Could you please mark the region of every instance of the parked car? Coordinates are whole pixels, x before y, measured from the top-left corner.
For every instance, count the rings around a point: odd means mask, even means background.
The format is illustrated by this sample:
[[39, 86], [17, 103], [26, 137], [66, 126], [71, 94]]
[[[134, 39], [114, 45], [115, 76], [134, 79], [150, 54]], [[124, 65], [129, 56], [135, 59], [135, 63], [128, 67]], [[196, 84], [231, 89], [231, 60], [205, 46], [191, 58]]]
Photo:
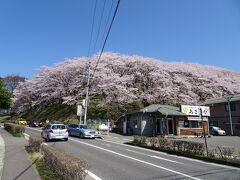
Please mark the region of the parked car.
[[45, 127], [42, 129], [41, 136], [43, 138], [48, 142], [49, 141], [59, 139], [65, 139], [63, 140], [68, 141], [69, 134], [68, 133], [67, 127], [63, 124], [59, 124], [59, 123], [57, 124], [49, 124]]
[[100, 124], [98, 128], [100, 131], [107, 131], [108, 130], [108, 126], [105, 124]]
[[220, 128], [215, 126], [212, 126], [209, 128], [210, 134], [215, 135], [226, 135], [226, 132]]
[[98, 131], [94, 129], [90, 129], [87, 125], [83, 124], [69, 124], [68, 127], [68, 131], [70, 136], [77, 136], [81, 138], [90, 138], [94, 139], [98, 137], [99, 137], [99, 133]]
[[27, 125], [27, 121], [26, 120], [22, 118], [18, 118], [15, 123], [21, 125]]
[[42, 127], [43, 125], [44, 124], [40, 121], [36, 119], [30, 119], [29, 123], [29, 127]]

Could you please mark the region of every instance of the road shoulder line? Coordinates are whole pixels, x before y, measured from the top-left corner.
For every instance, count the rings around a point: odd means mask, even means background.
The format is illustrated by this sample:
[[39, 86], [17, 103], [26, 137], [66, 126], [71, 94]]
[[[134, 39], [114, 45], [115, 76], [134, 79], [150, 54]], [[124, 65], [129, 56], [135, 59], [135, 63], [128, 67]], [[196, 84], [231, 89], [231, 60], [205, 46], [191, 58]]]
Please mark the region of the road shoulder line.
[[193, 176], [191, 176], [187, 174], [182, 173], [171, 169], [167, 168], [145, 161], [126, 155], [120, 153], [107, 149], [97, 146], [83, 142], [70, 138], [69, 138], [70, 140], [83, 144], [93, 147], [97, 149], [98, 149], [115, 154], [119, 156], [127, 158], [141, 163], [145, 164], [161, 169], [177, 174], [185, 177], [190, 178], [197, 180], [202, 180]]

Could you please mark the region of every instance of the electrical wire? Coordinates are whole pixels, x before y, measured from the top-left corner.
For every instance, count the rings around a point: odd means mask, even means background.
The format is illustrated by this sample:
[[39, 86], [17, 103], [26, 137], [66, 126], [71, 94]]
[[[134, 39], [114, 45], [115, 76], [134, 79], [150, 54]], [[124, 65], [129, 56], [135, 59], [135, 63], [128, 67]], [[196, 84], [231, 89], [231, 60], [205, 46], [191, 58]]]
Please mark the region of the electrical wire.
[[98, 28], [96, 40], [94, 46], [94, 53], [95, 51], [97, 42], [99, 38], [100, 28], [101, 28], [103, 16], [105, 9], [106, 0], [104, 0], [103, 7], [103, 9], [101, 13], [100, 20], [99, 25], [98, 23]]
[[120, 1], [121, 0], [118, 0], [114, 13], [114, 14], [111, 21], [108, 31], [103, 44], [102, 48], [100, 52], [100, 54], [98, 58], [97, 62], [94, 68], [92, 76], [90, 79], [90, 83], [93, 77], [94, 77], [96, 69], [99, 63], [104, 49], [109, 35], [111, 29], [115, 18], [119, 7]]
[[97, 1], [99, 0], [95, 0], [94, 11], [92, 22], [91, 34], [90, 39], [88, 51], [88, 57], [90, 54], [90, 50], [92, 43], [93, 36], [93, 32], [95, 21], [95, 17], [96, 13]]

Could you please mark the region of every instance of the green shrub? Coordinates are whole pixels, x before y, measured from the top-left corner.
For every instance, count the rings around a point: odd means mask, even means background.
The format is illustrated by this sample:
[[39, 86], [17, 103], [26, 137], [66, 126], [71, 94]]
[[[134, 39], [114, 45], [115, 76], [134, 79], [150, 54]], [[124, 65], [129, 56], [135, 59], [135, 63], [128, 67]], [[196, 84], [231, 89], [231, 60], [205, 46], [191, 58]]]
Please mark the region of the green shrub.
[[142, 145], [146, 145], [146, 137], [144, 136], [134, 136], [133, 144], [134, 143], [135, 144]]
[[13, 136], [22, 136], [22, 134], [23, 134], [25, 130], [24, 127], [16, 124], [10, 123], [4, 123], [4, 129], [11, 133]]
[[189, 141], [175, 140], [171, 140], [169, 141], [170, 143], [170, 147], [171, 145], [170, 149], [176, 151], [181, 152], [194, 154], [198, 154], [200, 155], [204, 154], [204, 144], [202, 143], [195, 142]]
[[64, 179], [65, 180], [80, 180], [85, 179], [86, 175], [87, 175], [86, 170], [88, 169], [88, 165], [86, 161], [83, 161], [78, 158], [68, 155], [60, 151], [53, 147], [44, 145], [46, 146], [42, 146], [42, 151], [44, 155], [43, 160], [44, 158], [44, 163], [49, 165], [52, 167], [53, 167], [54, 172]]
[[204, 153], [204, 144], [202, 143], [194, 142], [190, 141], [186, 141], [170, 139], [170, 140], [161, 136], [155, 137], [136, 136], [134, 136], [134, 138], [133, 143], [137, 145], [146, 145], [150, 147], [156, 148], [160, 150], [174, 151], [179, 152], [186, 153], [203, 155]]
[[234, 148], [229, 147], [225, 147], [217, 146], [215, 149], [215, 154], [216, 154], [218, 158], [227, 159], [233, 159], [234, 149]]
[[157, 139], [159, 149], [164, 149], [165, 150], [170, 149], [169, 144], [167, 139], [161, 136], [158, 136]]
[[40, 151], [41, 145], [44, 141], [42, 137], [35, 135], [30, 135], [28, 142], [29, 144], [29, 148], [32, 148], [33, 151], [38, 152]]

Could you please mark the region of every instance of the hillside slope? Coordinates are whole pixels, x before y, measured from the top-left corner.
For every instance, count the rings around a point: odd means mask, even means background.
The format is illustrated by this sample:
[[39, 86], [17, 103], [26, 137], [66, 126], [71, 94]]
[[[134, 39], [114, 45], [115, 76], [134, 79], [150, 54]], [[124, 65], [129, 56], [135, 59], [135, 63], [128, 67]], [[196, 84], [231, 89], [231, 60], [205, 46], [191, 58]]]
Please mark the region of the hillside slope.
[[[168, 62], [160, 61], [155, 59], [138, 56], [130, 56], [112, 53], [104, 53], [91, 81], [90, 92], [90, 96], [100, 96], [103, 102], [99, 106], [115, 104], [120, 106], [134, 102], [143, 102], [144, 104], [155, 103], [182, 104], [195, 104], [203, 101], [208, 98], [217, 97], [232, 93], [240, 93], [240, 73], [230, 71], [226, 69], [210, 66], [190, 63], [178, 62]], [[86, 90], [86, 66], [87, 58], [83, 57], [82, 58], [68, 59], [52, 67], [42, 67], [37, 75], [23, 83], [14, 91], [14, 103], [13, 110], [18, 113], [26, 111], [30, 109], [36, 109], [53, 104], [58, 103], [68, 104], [73, 105], [80, 101], [79, 100], [84, 98]], [[91, 56], [91, 69], [95, 68], [97, 56]]]

